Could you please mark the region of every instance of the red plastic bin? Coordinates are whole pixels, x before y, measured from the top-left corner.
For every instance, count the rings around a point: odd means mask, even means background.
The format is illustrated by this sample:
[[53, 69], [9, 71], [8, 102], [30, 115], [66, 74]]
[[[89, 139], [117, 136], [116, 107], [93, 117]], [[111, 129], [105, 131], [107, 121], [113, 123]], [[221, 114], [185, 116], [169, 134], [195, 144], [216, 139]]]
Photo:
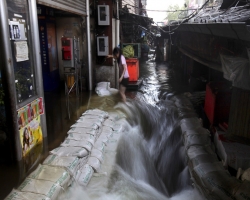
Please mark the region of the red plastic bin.
[[207, 84], [206, 88], [206, 92], [204, 110], [208, 118], [211, 125], [217, 125], [220, 123], [224, 122], [228, 122], [230, 110], [231, 98], [231, 89], [229, 85], [224, 82], [211, 82]]
[[136, 58], [128, 58], [130, 59], [126, 59], [127, 67], [129, 75], [129, 81], [133, 82], [138, 81], [139, 75], [139, 60]]

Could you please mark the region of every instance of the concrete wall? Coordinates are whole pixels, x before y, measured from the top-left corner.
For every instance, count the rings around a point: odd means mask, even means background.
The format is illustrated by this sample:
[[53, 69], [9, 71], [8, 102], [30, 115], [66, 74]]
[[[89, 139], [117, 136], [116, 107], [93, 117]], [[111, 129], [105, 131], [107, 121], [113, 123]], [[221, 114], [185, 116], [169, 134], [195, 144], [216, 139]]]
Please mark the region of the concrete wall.
[[59, 70], [61, 80], [64, 80], [64, 72], [63, 65], [61, 47], [62, 49], [61, 42], [61, 38], [62, 36], [71, 38], [75, 37], [80, 39], [80, 58], [83, 62], [84, 66], [83, 73], [86, 76], [87, 60], [87, 50], [86, 33], [86, 29], [85, 20], [79, 17], [80, 18], [74, 17], [63, 17], [59, 18], [56, 18], [57, 41], [58, 52]]
[[111, 88], [115, 88], [115, 66], [95, 66], [94, 77], [95, 75], [96, 83], [101, 82], [110, 82], [110, 86]]

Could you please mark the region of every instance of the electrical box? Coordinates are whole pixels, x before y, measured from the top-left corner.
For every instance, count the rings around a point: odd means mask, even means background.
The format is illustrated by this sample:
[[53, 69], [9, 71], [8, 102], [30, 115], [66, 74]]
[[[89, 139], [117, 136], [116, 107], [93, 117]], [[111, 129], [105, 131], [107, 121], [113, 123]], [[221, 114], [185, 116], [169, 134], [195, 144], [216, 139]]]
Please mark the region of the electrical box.
[[63, 67], [74, 67], [73, 50], [73, 38], [62, 37], [61, 40], [62, 49], [62, 53]]
[[110, 25], [110, 21], [109, 10], [109, 6], [107, 5], [98, 5], [98, 25]]
[[108, 36], [100, 36], [102, 37], [97, 37], [97, 55], [100, 56], [107, 56], [108, 54], [109, 47], [108, 42]]

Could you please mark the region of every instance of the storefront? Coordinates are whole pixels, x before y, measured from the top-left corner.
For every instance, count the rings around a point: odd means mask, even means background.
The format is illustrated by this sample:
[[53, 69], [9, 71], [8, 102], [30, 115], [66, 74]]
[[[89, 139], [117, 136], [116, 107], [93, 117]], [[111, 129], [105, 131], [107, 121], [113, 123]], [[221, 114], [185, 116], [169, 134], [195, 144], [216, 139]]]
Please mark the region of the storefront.
[[[44, 91], [51, 91], [57, 87], [64, 78], [64, 65], [62, 49], [62, 37], [78, 41], [80, 45], [77, 51], [79, 51], [78, 64], [84, 60], [86, 68], [92, 69], [88, 59], [89, 55], [87, 49], [88, 28], [86, 26], [88, 23], [86, 15], [86, 6], [85, 1], [79, 0], [66, 1], [60, 0], [1, 0], [0, 3], [0, 106], [0, 164], [12, 163], [16, 161], [21, 162], [21, 176], [25, 176], [33, 166], [40, 162], [46, 148], [47, 129], [46, 122], [46, 111], [44, 97]], [[90, 76], [89, 80], [91, 81], [91, 70], [88, 71]]]

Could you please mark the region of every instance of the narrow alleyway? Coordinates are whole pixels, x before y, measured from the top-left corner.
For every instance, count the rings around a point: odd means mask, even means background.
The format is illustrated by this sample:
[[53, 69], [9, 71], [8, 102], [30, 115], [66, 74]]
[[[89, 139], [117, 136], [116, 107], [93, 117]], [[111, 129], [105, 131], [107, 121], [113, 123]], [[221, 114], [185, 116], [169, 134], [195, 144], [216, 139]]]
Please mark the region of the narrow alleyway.
[[[71, 120], [68, 115], [66, 107], [66, 101], [62, 93], [46, 95], [47, 110], [48, 134], [49, 150], [57, 147], [64, 138], [71, 124], [80, 117], [81, 113], [88, 109], [97, 108], [107, 111], [113, 111], [118, 109], [127, 115], [128, 125], [125, 126], [125, 130], [118, 143], [116, 154], [112, 153], [114, 149], [106, 150], [104, 169], [104, 174], [100, 174], [93, 178], [84, 194], [81, 189], [71, 189], [70, 193], [61, 199], [82, 199], [83, 195], [87, 199], [149, 199], [167, 199], [169, 196], [172, 199], [202, 199], [197, 191], [192, 188], [188, 168], [185, 161], [185, 151], [182, 142], [178, 116], [176, 109], [171, 104], [171, 99], [177, 94], [181, 88], [173, 69], [167, 63], [157, 64], [151, 60], [140, 64], [140, 75], [143, 79], [143, 83], [141, 87], [138, 91], [126, 91], [128, 102], [124, 104], [119, 103], [119, 96], [112, 96], [100, 97], [95, 94], [83, 93], [78, 99], [72, 94], [70, 100], [70, 110]], [[60, 99], [60, 103], [54, 104], [52, 99]], [[61, 113], [56, 113], [52, 110], [61, 110]], [[100, 182], [99, 176], [106, 177]], [[62, 109], [55, 109], [59, 106]]]

